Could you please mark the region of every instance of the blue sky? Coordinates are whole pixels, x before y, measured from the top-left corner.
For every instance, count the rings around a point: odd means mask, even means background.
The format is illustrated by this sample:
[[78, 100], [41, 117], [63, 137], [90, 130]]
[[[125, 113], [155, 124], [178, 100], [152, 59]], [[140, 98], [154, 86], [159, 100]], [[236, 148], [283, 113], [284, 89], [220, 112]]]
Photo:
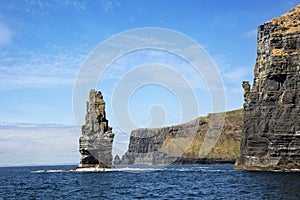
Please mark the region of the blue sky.
[[[294, 1], [255, 0], [246, 1], [190, 0], [185, 1], [177, 0], [139, 0], [59, 1], [43, 1], [39, 0], [9, 1], [0, 0], [0, 120], [3, 130], [15, 130], [14, 135], [10, 140], [5, 140], [6, 145], [17, 145], [21, 134], [27, 134], [33, 141], [37, 132], [10, 125], [23, 123], [38, 124], [41, 128], [46, 124], [74, 125], [72, 107], [73, 89], [77, 74], [86, 57], [97, 45], [113, 35], [130, 29], [146, 27], [159, 27], [171, 29], [182, 33], [192, 38], [202, 45], [214, 61], [223, 79], [226, 91], [226, 110], [241, 108], [243, 103], [243, 92], [241, 86], [242, 80], [248, 80], [252, 82], [256, 53], [256, 38], [257, 26], [288, 11], [300, 2]], [[121, 149], [128, 144], [127, 137], [118, 132], [118, 128], [114, 122], [110, 104], [113, 90], [113, 85], [123, 71], [130, 70], [131, 65], [138, 65], [151, 60], [174, 67], [184, 74], [188, 65], [176, 57], [162, 52], [152, 52], [142, 51], [117, 60], [106, 73], [107, 77], [96, 88], [103, 91], [104, 97], [107, 102], [107, 114], [112, 126], [117, 133]], [[150, 85], [135, 92], [128, 106], [130, 111], [132, 120], [136, 122], [137, 126], [147, 126], [149, 122], [149, 108], [154, 105], [163, 105], [168, 117], [165, 121], [167, 125], [181, 122], [177, 116], [181, 114], [176, 100], [168, 90], [154, 85]], [[202, 88], [201, 77], [190, 78], [192, 87], [197, 94], [199, 109], [199, 115], [204, 115], [211, 111], [209, 93]], [[66, 162], [75, 162], [78, 157], [77, 147], [73, 145], [69, 151], [74, 153]], [[0, 158], [5, 157], [10, 153], [18, 154], [18, 147], [16, 152], [0, 149]], [[74, 132], [74, 137], [69, 137], [72, 143], [77, 142], [78, 134]], [[40, 160], [32, 161], [36, 163], [57, 163], [50, 159], [46, 162]], [[1, 130], [0, 138], [8, 134], [14, 133]], [[49, 149], [53, 143], [53, 140], [47, 140], [43, 145], [49, 144]], [[52, 137], [50, 132], [45, 132], [45, 137]], [[21, 160], [14, 164], [26, 163]], [[29, 153], [34, 150], [29, 148]], [[52, 154], [45, 151], [46, 155]], [[142, 55], [144, 59], [139, 60]]]

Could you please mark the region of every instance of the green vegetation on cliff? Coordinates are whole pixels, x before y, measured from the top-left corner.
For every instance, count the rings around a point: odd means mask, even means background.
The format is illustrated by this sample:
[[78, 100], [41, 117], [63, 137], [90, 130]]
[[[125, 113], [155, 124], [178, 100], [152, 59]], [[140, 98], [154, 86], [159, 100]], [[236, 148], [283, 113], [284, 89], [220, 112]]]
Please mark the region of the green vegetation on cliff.
[[[238, 157], [240, 152], [240, 140], [242, 131], [243, 121], [243, 109], [226, 112], [225, 123], [221, 134], [217, 142], [214, 147], [206, 157], [207, 158], [215, 158], [230, 159], [234, 159]], [[209, 125], [209, 121], [204, 127], [199, 127], [200, 131], [198, 133], [195, 137], [193, 141], [184, 153], [182, 157], [189, 158], [200, 158], [199, 156], [200, 148], [204, 140], [205, 134], [207, 131]]]

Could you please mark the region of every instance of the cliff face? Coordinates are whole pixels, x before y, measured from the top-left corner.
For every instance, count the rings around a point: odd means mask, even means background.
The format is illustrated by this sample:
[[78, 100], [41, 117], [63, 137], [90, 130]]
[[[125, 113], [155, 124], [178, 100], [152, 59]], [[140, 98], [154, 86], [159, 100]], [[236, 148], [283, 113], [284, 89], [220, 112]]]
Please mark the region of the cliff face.
[[79, 141], [79, 150], [82, 155], [80, 162], [79, 168], [90, 167], [110, 168], [112, 165], [112, 146], [114, 135], [112, 132], [112, 128], [108, 126], [108, 121], [106, 118], [105, 107], [105, 103], [102, 95], [100, 91], [91, 90], [89, 96], [89, 100], [87, 103], [87, 107], [85, 121], [85, 125], [82, 126], [82, 135]]
[[281, 169], [300, 168], [300, 71], [300, 4], [283, 16], [274, 19], [260, 26], [258, 30], [258, 37], [257, 58], [254, 73], [254, 81], [252, 89], [247, 81], [242, 84], [245, 91], [244, 114], [245, 112], [243, 134], [241, 144], [241, 155], [236, 164], [236, 169]]
[[200, 117], [194, 120], [184, 124], [161, 128], [151, 128], [139, 129], [132, 131], [130, 138], [130, 142], [128, 150], [123, 156], [121, 160], [121, 164], [170, 164], [174, 163], [178, 164], [193, 163], [211, 163], [234, 162], [235, 158], [239, 156], [239, 148], [243, 122], [243, 110], [241, 109], [226, 113], [225, 124], [222, 132], [215, 146], [209, 154], [204, 158], [199, 155], [200, 149], [208, 129], [211, 117], [216, 114], [211, 114], [205, 117]]

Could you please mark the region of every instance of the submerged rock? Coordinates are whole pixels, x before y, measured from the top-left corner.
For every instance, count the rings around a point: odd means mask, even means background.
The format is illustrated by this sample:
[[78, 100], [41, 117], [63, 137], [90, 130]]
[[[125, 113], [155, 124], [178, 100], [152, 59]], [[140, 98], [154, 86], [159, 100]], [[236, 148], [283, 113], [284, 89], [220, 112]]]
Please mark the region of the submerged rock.
[[100, 168], [112, 168], [112, 147], [114, 136], [112, 132], [112, 128], [108, 126], [108, 121], [106, 118], [105, 107], [105, 103], [102, 95], [100, 91], [91, 90], [89, 96], [89, 100], [87, 103], [86, 115], [85, 120], [85, 125], [82, 126], [82, 135], [79, 140], [79, 150], [82, 156], [81, 157], [79, 168], [97, 167]]
[[289, 169], [300, 168], [300, 69], [300, 3], [298, 6], [287, 13], [260, 26], [258, 30], [258, 38], [257, 57], [254, 72], [254, 82], [251, 89], [248, 82], [243, 82], [244, 94], [244, 123], [243, 134], [241, 144], [241, 155], [235, 167], [237, 169], [263, 169], [267, 170], [280, 169], [280, 170]]
[[113, 160], [114, 165], [120, 165], [121, 164], [121, 160], [119, 156], [120, 155], [116, 155], [114, 158], [114, 162]]

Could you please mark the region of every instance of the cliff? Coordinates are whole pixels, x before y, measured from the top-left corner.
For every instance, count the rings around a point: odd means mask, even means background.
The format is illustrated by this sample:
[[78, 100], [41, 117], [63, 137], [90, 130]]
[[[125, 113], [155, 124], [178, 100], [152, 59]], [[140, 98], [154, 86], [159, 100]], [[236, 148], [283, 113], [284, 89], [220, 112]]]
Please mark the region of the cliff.
[[79, 140], [79, 150], [82, 155], [78, 168], [95, 167], [104, 168], [108, 168], [112, 167], [112, 146], [114, 135], [112, 132], [112, 128], [108, 126], [108, 121], [106, 118], [105, 107], [105, 103], [102, 95], [100, 91], [91, 90], [89, 96], [89, 100], [87, 103], [87, 107], [85, 121], [85, 125], [82, 126], [82, 135]]
[[211, 119], [215, 114], [211, 114], [205, 117], [200, 117], [192, 121], [179, 125], [161, 128], [148, 128], [133, 130], [130, 137], [130, 143], [127, 152], [122, 156], [121, 163], [124, 164], [170, 164], [215, 163], [234, 162], [235, 158], [239, 156], [240, 139], [243, 125], [243, 109], [232, 111], [226, 113], [225, 124], [216, 144], [209, 154], [204, 158], [199, 155], [200, 149], [203, 143], [206, 132], [207, 133]]
[[252, 89], [247, 81], [243, 85], [245, 91], [244, 98], [244, 125], [241, 146], [241, 155], [236, 164], [235, 169], [248, 169], [252, 170], [267, 169], [300, 169], [300, 69], [300, 4], [287, 13], [268, 22], [259, 26], [257, 44], [258, 42], [256, 64], [254, 70], [254, 80]]

